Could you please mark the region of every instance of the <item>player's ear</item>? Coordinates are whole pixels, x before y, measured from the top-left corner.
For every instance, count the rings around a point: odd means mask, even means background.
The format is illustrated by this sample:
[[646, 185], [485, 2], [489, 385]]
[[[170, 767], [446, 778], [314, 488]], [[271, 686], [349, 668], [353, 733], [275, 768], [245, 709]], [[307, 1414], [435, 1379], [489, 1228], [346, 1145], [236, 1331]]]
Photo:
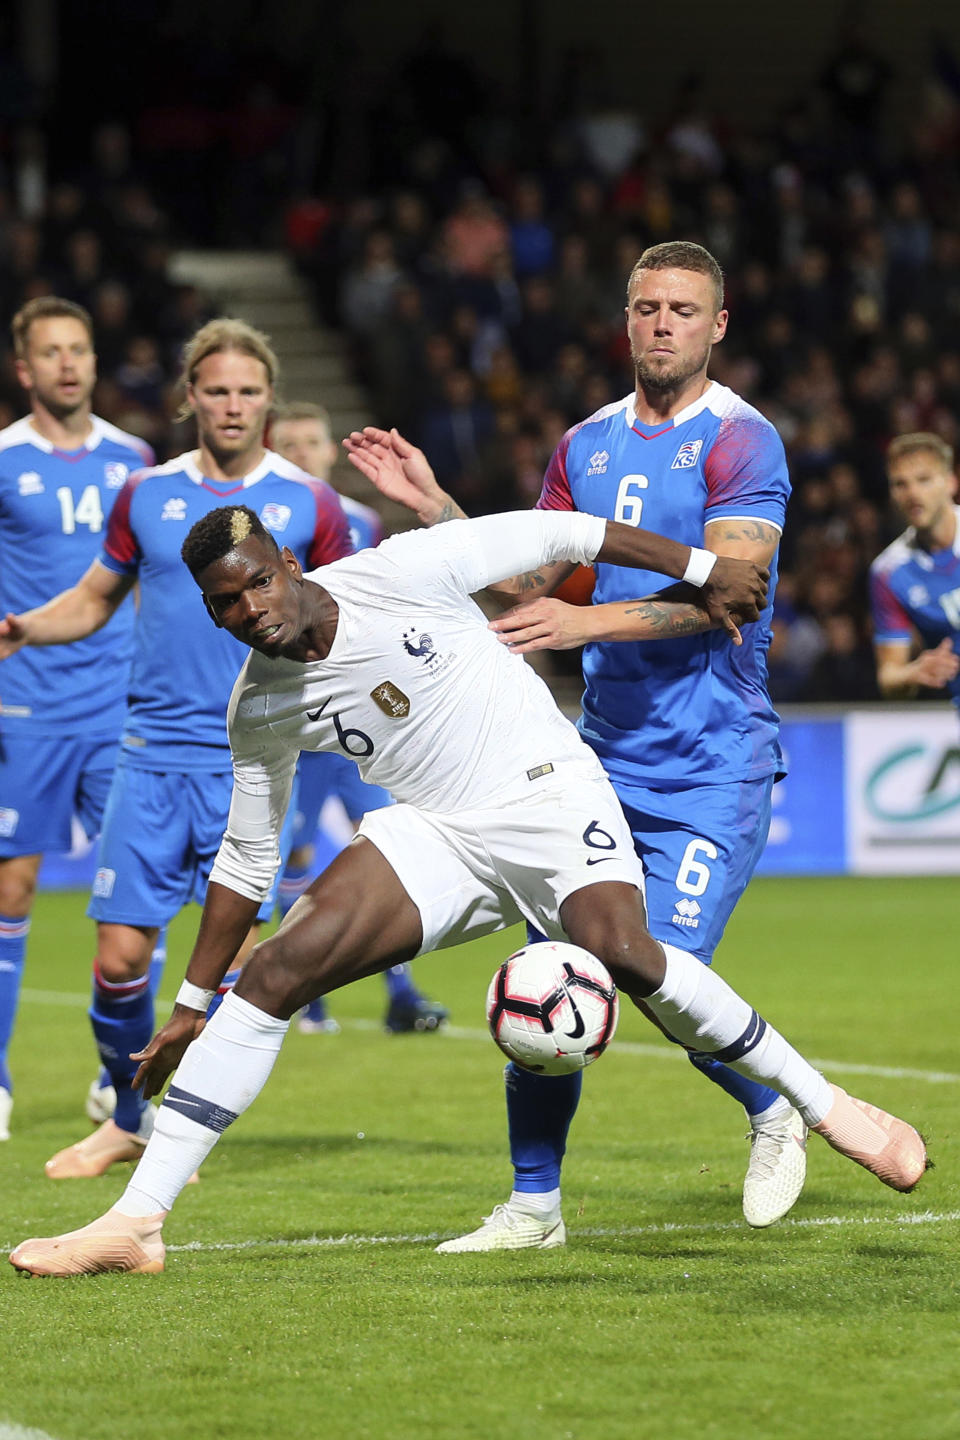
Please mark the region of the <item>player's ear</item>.
[[204, 606], [209, 617], [217, 628], [223, 628], [223, 627], [210, 603], [206, 593], [202, 593], [202, 598]]
[[295, 580], [301, 580], [303, 571], [298, 560], [289, 547], [284, 546], [281, 551], [281, 555], [286, 566]]

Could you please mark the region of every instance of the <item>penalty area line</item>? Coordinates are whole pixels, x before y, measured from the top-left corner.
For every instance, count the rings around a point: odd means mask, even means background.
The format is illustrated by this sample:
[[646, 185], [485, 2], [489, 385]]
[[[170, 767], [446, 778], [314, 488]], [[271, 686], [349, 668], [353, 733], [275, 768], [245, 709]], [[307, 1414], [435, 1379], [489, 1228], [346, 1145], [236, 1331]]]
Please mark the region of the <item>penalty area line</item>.
[[[960, 1074], [904, 1067], [893, 1067], [809, 1057], [810, 1064], [825, 1072], [899, 1080], [914, 1080], [934, 1084], [960, 1084]], [[608, 1053], [675, 1062], [686, 1060], [684, 1048], [664, 1042], [655, 1044], [613, 1040]], [[89, 995], [24, 987], [20, 995], [20, 1003], [86, 1008], [90, 1002]], [[491, 1038], [486, 1029], [452, 1026], [446, 1023], [436, 1034], [442, 1042], [476, 1041], [488, 1044]], [[383, 1032], [382, 1022], [361, 1018], [344, 1018], [339, 1021], [342, 1030]], [[173, 998], [159, 997], [158, 1005], [173, 1005]], [[330, 1043], [328, 1039], [320, 1043]]]

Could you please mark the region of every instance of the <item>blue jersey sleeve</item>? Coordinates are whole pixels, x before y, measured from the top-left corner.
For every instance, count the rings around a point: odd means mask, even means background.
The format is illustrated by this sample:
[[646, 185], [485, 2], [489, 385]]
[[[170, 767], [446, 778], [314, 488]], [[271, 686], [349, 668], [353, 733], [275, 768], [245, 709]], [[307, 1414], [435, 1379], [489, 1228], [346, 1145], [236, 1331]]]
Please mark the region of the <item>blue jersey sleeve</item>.
[[704, 465], [707, 494], [705, 510], [705, 524], [727, 517], [748, 517], [764, 520], [783, 530], [790, 487], [784, 447], [774, 426], [751, 407], [741, 402], [723, 418]]

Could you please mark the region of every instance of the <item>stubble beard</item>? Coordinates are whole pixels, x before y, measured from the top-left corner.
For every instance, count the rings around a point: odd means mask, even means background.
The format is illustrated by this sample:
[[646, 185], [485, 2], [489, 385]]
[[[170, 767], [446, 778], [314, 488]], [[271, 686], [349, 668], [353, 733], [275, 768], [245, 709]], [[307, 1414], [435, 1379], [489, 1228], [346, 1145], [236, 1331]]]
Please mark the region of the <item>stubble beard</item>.
[[707, 347], [700, 357], [686, 361], [682, 360], [660, 366], [653, 366], [631, 346], [631, 357], [634, 365], [635, 383], [644, 391], [661, 394], [680, 390], [688, 381], [701, 372], [705, 373], [710, 354], [711, 347]]

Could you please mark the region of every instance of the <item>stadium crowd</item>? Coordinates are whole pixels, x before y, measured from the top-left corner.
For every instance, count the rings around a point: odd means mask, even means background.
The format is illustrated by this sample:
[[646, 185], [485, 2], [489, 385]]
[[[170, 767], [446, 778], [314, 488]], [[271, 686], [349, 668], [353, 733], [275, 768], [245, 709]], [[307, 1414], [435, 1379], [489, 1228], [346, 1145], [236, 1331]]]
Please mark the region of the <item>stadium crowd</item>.
[[143, 439], [163, 458], [183, 448], [185, 429], [174, 420], [180, 399], [174, 392], [184, 343], [213, 313], [206, 299], [194, 285], [174, 282], [169, 273], [173, 242], [171, 220], [157, 202], [133, 156], [129, 130], [119, 123], [104, 123], [93, 132], [89, 162], [40, 185], [25, 200], [21, 175], [19, 205], [0, 186], [0, 328], [4, 347], [0, 364], [0, 429], [23, 413], [23, 393], [16, 376], [9, 321], [26, 301], [53, 293], [85, 306], [94, 320], [98, 358], [98, 382], [92, 407], [100, 417]]
[[[177, 123], [159, 124], [153, 110], [95, 128], [88, 160], [47, 181], [38, 200], [22, 177], [0, 188], [0, 326], [27, 298], [51, 292], [79, 301], [93, 314], [100, 360], [95, 412], [149, 442], [161, 458], [184, 448], [173, 383], [183, 342], [212, 314], [202, 293], [168, 275], [174, 242], [275, 242], [283, 211], [287, 244], [314, 284], [321, 317], [346, 330], [378, 424], [394, 425], [425, 448], [440, 481], [473, 514], [533, 504], [548, 459], [564, 430], [631, 387], [623, 313], [625, 277], [644, 246], [678, 236], [704, 243], [726, 269], [730, 327], [710, 366], [713, 378], [740, 393], [774, 422], [787, 448], [794, 490], [783, 545], [769, 672], [775, 700], [849, 700], [876, 697], [866, 582], [868, 563], [900, 528], [887, 507], [884, 450], [894, 434], [930, 429], [955, 445], [960, 411], [960, 68], [946, 48], [933, 46], [927, 78], [911, 101], [907, 123], [893, 123], [894, 65], [851, 31], [801, 96], [762, 126], [740, 128], [711, 112], [705, 80], [693, 74], [679, 81], [671, 114], [653, 128], [637, 112], [597, 106], [584, 88], [584, 64], [559, 77], [561, 100], [528, 114], [437, 35], [424, 35], [387, 88], [361, 84], [365, 120], [328, 114], [313, 184], [288, 165], [291, 145], [310, 108], [270, 106], [270, 74], [250, 92], [260, 123], [242, 174], [212, 163], [220, 153], [209, 137], [237, 131], [233, 109], [198, 124], [170, 101]], [[202, 191], [217, 211], [216, 171], [262, 217], [224, 237], [196, 198]], [[22, 412], [10, 351], [0, 363], [0, 427]]]
[[300, 263], [315, 279], [320, 311], [351, 334], [358, 372], [372, 390], [378, 423], [395, 425], [424, 448], [440, 481], [471, 514], [533, 504], [549, 457], [566, 428], [627, 391], [631, 384], [623, 316], [626, 276], [644, 246], [680, 236], [704, 243], [726, 269], [730, 329], [710, 364], [712, 377], [743, 395], [774, 422], [787, 448], [794, 489], [783, 546], [770, 669], [775, 700], [846, 701], [876, 697], [866, 586], [868, 563], [900, 528], [887, 509], [884, 451], [894, 434], [929, 429], [955, 445], [960, 411], [960, 170], [960, 77], [948, 53], [939, 52], [900, 142], [885, 142], [884, 107], [890, 68], [863, 40], [851, 36], [804, 98], [763, 129], [736, 133], [709, 115], [696, 80], [681, 88], [672, 120], [651, 137], [634, 114], [584, 116], [557, 127], [539, 162], [522, 171], [505, 165], [505, 147], [502, 114], [474, 113], [460, 130], [394, 146], [392, 185], [339, 203], [298, 203], [288, 214], [288, 237]]

